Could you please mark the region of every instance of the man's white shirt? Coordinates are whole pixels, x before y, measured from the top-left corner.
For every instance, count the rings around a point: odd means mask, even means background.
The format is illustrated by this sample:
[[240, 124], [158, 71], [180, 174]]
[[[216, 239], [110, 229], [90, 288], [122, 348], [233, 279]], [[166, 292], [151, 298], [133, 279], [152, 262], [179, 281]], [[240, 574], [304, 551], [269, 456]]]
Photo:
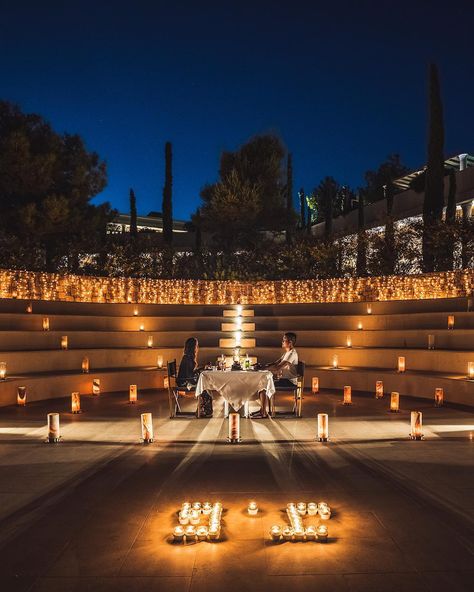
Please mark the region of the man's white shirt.
[[279, 361], [282, 362], [287, 362], [291, 365], [282, 369], [282, 378], [287, 379], [294, 383], [296, 386], [297, 382], [297, 374], [298, 356], [297, 351], [293, 348], [283, 354]]

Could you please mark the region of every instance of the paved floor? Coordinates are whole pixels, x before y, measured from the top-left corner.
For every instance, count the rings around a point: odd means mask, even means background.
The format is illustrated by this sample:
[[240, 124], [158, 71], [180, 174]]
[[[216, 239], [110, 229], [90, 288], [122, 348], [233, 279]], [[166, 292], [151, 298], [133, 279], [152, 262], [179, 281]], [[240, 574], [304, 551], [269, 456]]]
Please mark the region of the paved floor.
[[[355, 394], [352, 408], [340, 405], [341, 394], [305, 394], [303, 419], [241, 420], [242, 444], [226, 444], [227, 424], [218, 401], [214, 419], [168, 418], [164, 391], [140, 394], [138, 406], [127, 405], [125, 393], [82, 398], [84, 413], [74, 416], [68, 413], [68, 400], [39, 402], [24, 408], [0, 408], [0, 590], [7, 592], [107, 592], [233, 590], [385, 592], [471, 591], [474, 583], [474, 536], [473, 413], [450, 408], [434, 409], [428, 402], [402, 399], [402, 413], [388, 414], [388, 401]], [[268, 534], [271, 524], [287, 524], [284, 508], [289, 501], [327, 501], [333, 509], [327, 543], [271, 543]], [[225, 507], [221, 542], [174, 545], [169, 541], [179, 507], [184, 500], [221, 501]], [[57, 445], [45, 445], [45, 418], [48, 411], [61, 411], [63, 442]], [[156, 442], [148, 446], [139, 445], [139, 414], [144, 411], [153, 411]], [[423, 410], [425, 440], [419, 443], [408, 440], [410, 409]], [[316, 412], [329, 412], [331, 442], [325, 445], [315, 441]], [[247, 516], [246, 505], [256, 499], [261, 509], [256, 517]], [[291, 406], [283, 397], [278, 404]], [[319, 522], [306, 517], [306, 524]]]

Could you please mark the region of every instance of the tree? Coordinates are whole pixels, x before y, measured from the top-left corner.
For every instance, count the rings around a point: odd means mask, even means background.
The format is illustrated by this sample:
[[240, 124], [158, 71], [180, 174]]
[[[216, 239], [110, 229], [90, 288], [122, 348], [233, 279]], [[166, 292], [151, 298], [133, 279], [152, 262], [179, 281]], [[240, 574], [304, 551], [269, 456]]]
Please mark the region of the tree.
[[293, 203], [293, 177], [292, 156], [289, 152], [287, 159], [287, 172], [286, 195], [286, 217], [287, 221], [286, 232], [286, 240], [287, 244], [291, 244], [292, 239], [292, 235], [295, 219], [295, 215]]
[[132, 187], [129, 194], [130, 206], [130, 235], [133, 240], [137, 238], [138, 233], [137, 222], [137, 217], [136, 198]]
[[170, 142], [166, 142], [165, 147], [165, 182], [163, 190], [162, 210], [163, 220], [163, 237], [166, 244], [171, 245], [173, 240], [173, 228], [172, 205], [172, 146]]
[[320, 213], [325, 223], [325, 236], [328, 237], [332, 234], [334, 211], [340, 210], [340, 205], [337, 200], [340, 198], [339, 191], [339, 186], [335, 179], [327, 175], [313, 193], [316, 204], [316, 211]]
[[390, 154], [385, 161], [381, 163], [375, 171], [367, 170], [364, 176], [367, 185], [363, 188], [365, 195], [365, 203], [370, 204], [385, 198], [385, 192], [384, 187], [391, 183], [397, 179], [404, 176], [411, 171], [401, 162], [400, 154]]
[[303, 230], [306, 226], [306, 199], [305, 195], [304, 188], [301, 188], [298, 193], [300, 209], [300, 226]]
[[359, 277], [367, 275], [367, 236], [365, 228], [365, 206], [363, 193], [359, 194], [358, 211], [358, 222], [357, 245], [356, 272]]
[[95, 248], [94, 243], [103, 238], [107, 224], [114, 214], [107, 203], [97, 206], [91, 205], [90, 200], [105, 188], [107, 180], [105, 164], [95, 152], [89, 152], [80, 136], [66, 133], [60, 134], [54, 131], [49, 123], [39, 115], [23, 113], [17, 105], [0, 100], [0, 212], [0, 230], [17, 237], [32, 248], [40, 249], [44, 255], [47, 270], [56, 271], [61, 260], [68, 259], [68, 266], [77, 267], [79, 250]]

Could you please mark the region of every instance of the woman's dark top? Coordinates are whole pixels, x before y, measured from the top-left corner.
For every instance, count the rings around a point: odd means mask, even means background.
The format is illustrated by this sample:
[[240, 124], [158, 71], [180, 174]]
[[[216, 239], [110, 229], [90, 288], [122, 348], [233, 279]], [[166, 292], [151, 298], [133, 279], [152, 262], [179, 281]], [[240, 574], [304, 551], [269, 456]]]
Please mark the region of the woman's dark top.
[[195, 361], [192, 355], [184, 354], [179, 366], [179, 369], [177, 379], [177, 386], [184, 387], [190, 385], [196, 385], [199, 377], [199, 372], [195, 368]]

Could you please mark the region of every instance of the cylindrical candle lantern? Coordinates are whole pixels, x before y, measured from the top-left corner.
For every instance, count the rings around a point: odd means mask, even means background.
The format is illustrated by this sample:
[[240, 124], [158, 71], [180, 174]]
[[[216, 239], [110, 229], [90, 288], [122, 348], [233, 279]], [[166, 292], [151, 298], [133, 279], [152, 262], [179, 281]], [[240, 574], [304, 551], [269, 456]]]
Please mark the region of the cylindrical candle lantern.
[[469, 362], [468, 365], [468, 379], [470, 380], [474, 380], [474, 362]]
[[28, 313], [32, 313], [32, 304], [30, 303], [29, 302], [26, 308], [26, 312]]
[[439, 387], [435, 388], [435, 393], [434, 397], [435, 405], [436, 407], [440, 407], [443, 406], [444, 398], [444, 392], [443, 388]]
[[411, 429], [410, 438], [413, 440], [420, 440], [423, 438], [422, 429], [422, 412], [418, 411], [411, 411]]
[[351, 386], [344, 386], [343, 399], [343, 404], [346, 405], [352, 405], [352, 401]]
[[145, 329], [144, 324], [140, 324], [139, 329], [140, 331], [144, 331]]
[[161, 355], [160, 354], [157, 358], [157, 366], [159, 369], [163, 368], [163, 356]]
[[323, 543], [327, 542], [328, 536], [328, 527], [325, 525], [319, 525], [316, 530], [317, 538], [319, 542], [323, 542]]
[[379, 380], [377, 381], [376, 382], [376, 386], [375, 393], [376, 399], [380, 399], [383, 398], [384, 394], [384, 392], [383, 381]]
[[48, 427], [48, 442], [53, 443], [58, 442], [60, 438], [60, 428], [59, 413], [50, 413], [47, 415]]
[[72, 392], [71, 397], [71, 410], [73, 414], [81, 413], [80, 400], [80, 393], [78, 392]]
[[333, 356], [332, 368], [334, 369], [338, 369], [338, 356], [336, 355]]
[[370, 304], [368, 304], [367, 307], [367, 313], [368, 315], [372, 314], [372, 308]]
[[134, 404], [137, 402], [137, 385], [130, 385], [129, 388], [129, 403]]
[[454, 328], [455, 316], [453, 315], [448, 315], [448, 329], [452, 329]]
[[175, 527], [173, 531], [173, 537], [175, 542], [182, 542], [184, 537], [184, 528], [181, 526], [179, 525]]
[[43, 331], [49, 331], [50, 327], [49, 317], [44, 317], [42, 321], [42, 325]]
[[139, 312], [138, 314], [138, 309], [134, 309], [133, 314], [134, 316], [138, 316]]
[[240, 441], [240, 415], [237, 413], [229, 413], [229, 423], [228, 440], [232, 443], [236, 443]]
[[67, 350], [68, 348], [68, 336], [62, 336], [61, 339], [61, 349], [63, 350]]
[[26, 386], [18, 386], [17, 389], [17, 405], [20, 406], [26, 406]]
[[358, 330], [362, 330], [363, 329], [363, 325], [361, 321], [359, 321], [358, 324]]
[[95, 395], [99, 395], [100, 393], [100, 378], [94, 378], [92, 382], [92, 394]]
[[391, 392], [390, 405], [390, 411], [393, 412], [399, 412], [399, 393], [397, 392]]
[[153, 346], [153, 336], [148, 336], [147, 341], [147, 346], [148, 348], [152, 348]]
[[89, 363], [89, 359], [88, 357], [84, 357], [82, 361], [82, 373], [89, 373], [89, 367], [90, 367]]
[[142, 438], [144, 443], [152, 443], [154, 439], [153, 425], [152, 420], [152, 413], [147, 412], [141, 414], [141, 428]]
[[249, 515], [254, 516], [258, 514], [258, 503], [253, 501], [249, 503], [247, 510]]
[[328, 441], [328, 414], [323, 413], [319, 413], [317, 417], [318, 427], [318, 439], [320, 442], [324, 442]]
[[434, 350], [435, 348], [435, 335], [431, 334], [429, 334], [428, 337], [428, 349], [430, 350]]
[[273, 541], [280, 541], [282, 535], [282, 531], [281, 526], [277, 525], [273, 525], [270, 530], [270, 535]]
[[315, 394], [319, 392], [319, 378], [317, 377], [312, 377], [312, 393]]
[[5, 380], [6, 378], [7, 365], [6, 362], [0, 362], [0, 380]]
[[403, 356], [399, 356], [398, 359], [398, 372], [400, 373], [404, 373], [406, 368], [406, 364], [405, 357]]
[[352, 341], [351, 336], [347, 336], [346, 341], [346, 345], [349, 349], [350, 348], [352, 347]]

